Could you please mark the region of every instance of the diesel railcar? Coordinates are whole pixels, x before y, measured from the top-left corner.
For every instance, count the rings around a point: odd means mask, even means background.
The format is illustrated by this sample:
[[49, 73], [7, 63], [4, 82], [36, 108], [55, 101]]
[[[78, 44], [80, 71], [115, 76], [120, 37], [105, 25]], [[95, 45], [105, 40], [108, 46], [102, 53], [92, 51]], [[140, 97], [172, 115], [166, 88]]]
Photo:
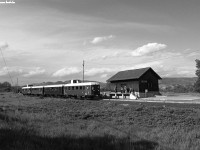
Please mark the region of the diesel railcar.
[[90, 98], [99, 97], [100, 95], [100, 84], [97, 82], [86, 82], [82, 83], [78, 80], [71, 80], [71, 83], [67, 84], [48, 85], [40, 86], [31, 86], [23, 87], [22, 89], [22, 93], [25, 95], [50, 96], [61, 97], [65, 97], [84, 98]]
[[65, 84], [64, 87], [64, 95], [67, 97], [86, 97], [90, 98], [91, 97], [100, 96], [100, 87], [99, 83], [95, 82], [87, 82], [85, 83], [81, 83]]

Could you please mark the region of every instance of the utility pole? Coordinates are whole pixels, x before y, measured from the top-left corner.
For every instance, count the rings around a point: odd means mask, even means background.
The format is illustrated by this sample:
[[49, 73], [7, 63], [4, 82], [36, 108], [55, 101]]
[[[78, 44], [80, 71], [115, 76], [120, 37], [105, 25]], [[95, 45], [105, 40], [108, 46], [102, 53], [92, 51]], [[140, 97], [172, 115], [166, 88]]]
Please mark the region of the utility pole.
[[83, 83], [84, 81], [84, 59], [83, 61]]
[[18, 77], [17, 80], [17, 88], [16, 86], [17, 90], [17, 94], [18, 92]]

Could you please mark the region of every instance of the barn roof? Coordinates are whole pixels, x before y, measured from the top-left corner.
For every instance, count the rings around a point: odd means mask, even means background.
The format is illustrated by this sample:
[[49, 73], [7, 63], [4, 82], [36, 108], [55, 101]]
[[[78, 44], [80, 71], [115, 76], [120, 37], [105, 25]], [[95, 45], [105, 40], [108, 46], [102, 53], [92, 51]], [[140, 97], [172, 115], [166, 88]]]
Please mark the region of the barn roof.
[[154, 73], [158, 78], [158, 79], [162, 79], [161, 78], [151, 67], [146, 67], [148, 68], [142, 68], [138, 69], [130, 70], [121, 71], [117, 73], [106, 81], [109, 82], [116, 81], [125, 80], [138, 79], [149, 70], [153, 71]]

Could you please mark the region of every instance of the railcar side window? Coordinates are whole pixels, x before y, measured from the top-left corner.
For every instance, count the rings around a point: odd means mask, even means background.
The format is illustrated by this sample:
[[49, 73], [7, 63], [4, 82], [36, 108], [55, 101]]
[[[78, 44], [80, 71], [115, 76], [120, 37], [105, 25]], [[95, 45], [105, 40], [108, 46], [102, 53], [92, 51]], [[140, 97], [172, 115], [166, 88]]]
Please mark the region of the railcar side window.
[[78, 90], [78, 86], [76, 86], [76, 90]]
[[82, 86], [80, 86], [80, 90], [82, 90]]
[[83, 90], [85, 90], [85, 86], [83, 86]]
[[74, 87], [72, 85], [72, 90], [74, 90]]
[[68, 87], [68, 90], [70, 90], [70, 87]]

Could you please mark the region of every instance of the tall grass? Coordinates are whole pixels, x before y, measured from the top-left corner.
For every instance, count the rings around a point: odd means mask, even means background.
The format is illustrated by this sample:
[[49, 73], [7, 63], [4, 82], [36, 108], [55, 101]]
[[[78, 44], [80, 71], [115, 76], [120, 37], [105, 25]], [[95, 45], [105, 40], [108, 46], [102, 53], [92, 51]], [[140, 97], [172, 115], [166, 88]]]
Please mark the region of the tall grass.
[[[66, 149], [73, 150], [120, 150], [124, 149], [125, 150], [134, 149], [143, 150], [150, 149], [154, 150], [159, 145], [155, 142], [145, 140], [131, 141], [129, 137], [117, 137], [108, 133], [105, 133], [100, 135], [90, 134], [91, 132], [87, 132], [82, 135], [71, 131], [70, 129], [71, 134], [69, 133], [65, 133], [68, 129], [62, 125], [58, 126], [49, 126], [46, 124], [42, 124], [36, 123], [32, 127], [33, 121], [38, 121], [40, 117], [36, 115], [34, 117], [32, 116], [30, 120], [24, 119], [24, 115], [20, 116], [18, 113], [16, 116], [8, 116], [1, 113], [0, 121], [5, 123], [0, 128], [0, 149], [3, 150], [15, 149], [20, 150], [33, 150], [37, 149], [38, 150], [42, 149], [49, 150], [56, 150], [54, 149], [62, 150]], [[94, 124], [90, 126], [85, 126], [83, 129], [80, 124], [79, 132], [85, 128], [90, 129], [97, 125]]]
[[[128, 150], [132, 149], [137, 150], [166, 150], [170, 149], [181, 150], [193, 150], [200, 149], [200, 133], [199, 129], [200, 125], [199, 105], [178, 105], [166, 104], [163, 107], [163, 104], [146, 103], [134, 103], [126, 102], [127, 106], [123, 105], [125, 102], [118, 102], [89, 101], [69, 100], [55, 99], [47, 98], [43, 100], [36, 98], [35, 102], [30, 102], [22, 103], [20, 109], [11, 101], [5, 111], [0, 112], [0, 149], [47, 149], [51, 150], [56, 149], [63, 150], [61, 149], [102, 150], [113, 150], [111, 149]], [[27, 101], [33, 101], [33, 96], [29, 99], [26, 97]]]

